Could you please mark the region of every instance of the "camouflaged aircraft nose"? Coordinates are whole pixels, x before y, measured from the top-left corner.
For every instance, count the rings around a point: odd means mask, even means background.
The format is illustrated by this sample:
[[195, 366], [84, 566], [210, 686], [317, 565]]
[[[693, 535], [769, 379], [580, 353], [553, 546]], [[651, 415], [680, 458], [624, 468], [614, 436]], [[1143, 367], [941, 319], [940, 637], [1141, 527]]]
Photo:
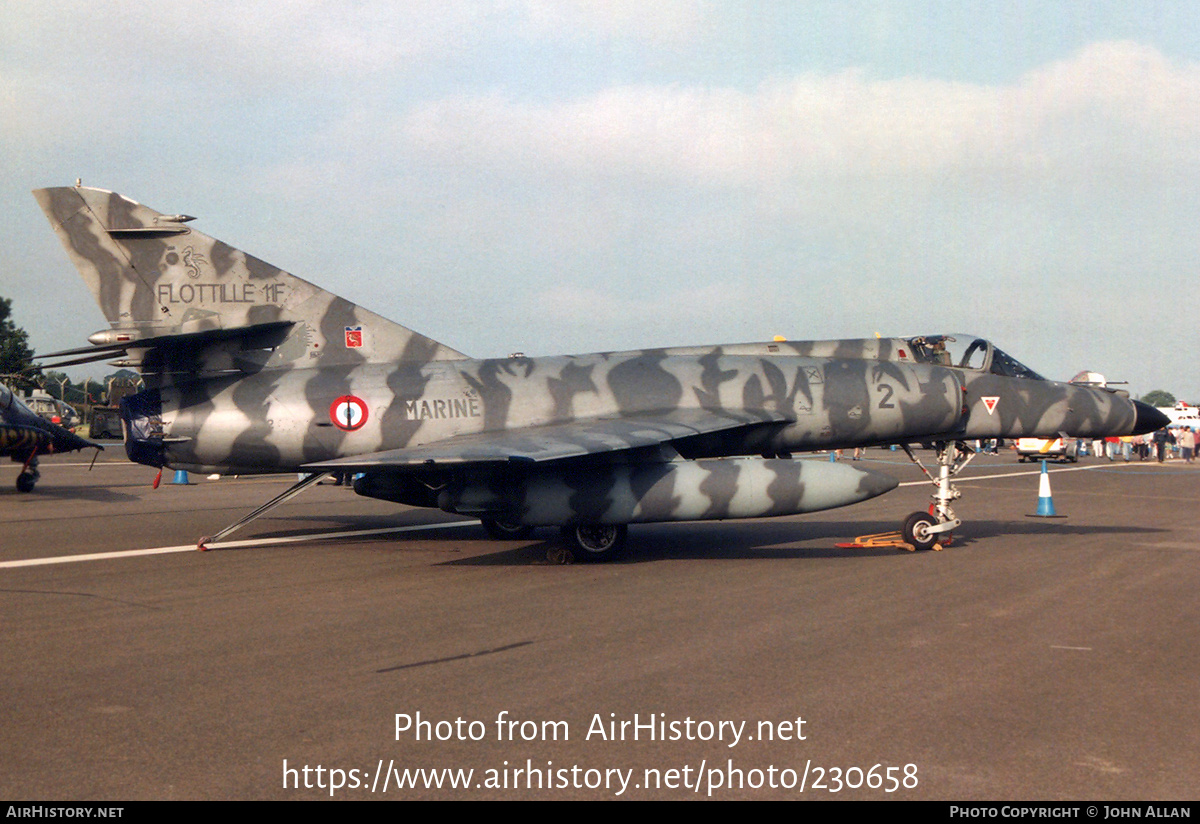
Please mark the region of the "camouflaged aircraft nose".
[[103, 449], [102, 445], [91, 442], [62, 427], [50, 423], [53, 452], [66, 452], [80, 450], [87, 448]]
[[1134, 427], [1130, 435], [1142, 435], [1150, 433], [1169, 425], [1171, 419], [1159, 409], [1139, 401], [1131, 401], [1134, 407], [1136, 415]]

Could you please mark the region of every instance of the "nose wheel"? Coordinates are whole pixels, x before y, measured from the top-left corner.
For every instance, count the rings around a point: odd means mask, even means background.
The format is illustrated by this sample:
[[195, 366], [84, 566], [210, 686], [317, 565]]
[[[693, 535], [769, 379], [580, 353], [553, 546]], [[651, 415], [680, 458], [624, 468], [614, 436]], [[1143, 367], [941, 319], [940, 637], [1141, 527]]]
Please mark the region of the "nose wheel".
[[928, 512], [914, 512], [903, 523], [902, 534], [904, 541], [919, 550], [930, 550], [945, 536], [944, 544], [949, 544], [950, 532], [961, 524], [949, 502], [961, 497], [961, 492], [950, 483], [950, 479], [961, 471], [975, 456], [975, 451], [962, 442], [942, 441], [935, 444], [939, 471], [936, 476], [929, 471], [914, 454], [908, 444], [901, 445], [912, 462], [916, 464], [935, 487], [933, 502]]
[[937, 520], [934, 516], [924, 512], [914, 512], [906, 520], [901, 531], [902, 540], [916, 549], [921, 551], [933, 549], [939, 538], [939, 534], [932, 531], [938, 524]]

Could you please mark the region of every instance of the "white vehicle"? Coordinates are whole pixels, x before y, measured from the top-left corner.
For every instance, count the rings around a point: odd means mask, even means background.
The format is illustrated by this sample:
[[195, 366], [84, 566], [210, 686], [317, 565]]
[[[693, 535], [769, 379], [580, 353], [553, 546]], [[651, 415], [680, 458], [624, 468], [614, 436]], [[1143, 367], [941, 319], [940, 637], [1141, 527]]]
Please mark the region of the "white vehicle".
[[41, 390], [35, 390], [22, 400], [28, 408], [40, 417], [51, 422], [62, 426], [67, 429], [72, 429], [80, 423], [79, 415], [71, 406]]
[[1076, 462], [1077, 458], [1073, 450], [1069, 450], [1067, 444], [1062, 437], [1050, 439], [1044, 438], [1018, 438], [1017, 443], [1017, 452], [1019, 461], [1023, 462], [1031, 460], [1050, 460], [1064, 462]]

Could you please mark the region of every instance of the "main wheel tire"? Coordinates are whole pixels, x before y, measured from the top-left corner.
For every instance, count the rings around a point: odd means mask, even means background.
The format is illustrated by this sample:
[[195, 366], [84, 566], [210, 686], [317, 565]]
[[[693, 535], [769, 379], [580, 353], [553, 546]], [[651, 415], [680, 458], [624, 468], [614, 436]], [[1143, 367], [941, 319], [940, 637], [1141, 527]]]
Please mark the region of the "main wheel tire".
[[27, 472], [23, 472], [18, 475], [16, 482], [16, 488], [19, 492], [26, 493], [32, 492], [36, 483], [37, 477], [31, 473]]
[[625, 524], [585, 524], [562, 527], [563, 539], [571, 550], [576, 560], [582, 562], [607, 561], [619, 557], [624, 551], [628, 528]]
[[918, 550], [930, 550], [936, 543], [939, 536], [935, 533], [930, 533], [929, 528], [936, 525], [939, 521], [933, 516], [924, 512], [914, 512], [906, 519], [902, 531], [903, 540]]
[[490, 537], [495, 540], [528, 540], [532, 535], [535, 527], [489, 518], [482, 518], [481, 522]]

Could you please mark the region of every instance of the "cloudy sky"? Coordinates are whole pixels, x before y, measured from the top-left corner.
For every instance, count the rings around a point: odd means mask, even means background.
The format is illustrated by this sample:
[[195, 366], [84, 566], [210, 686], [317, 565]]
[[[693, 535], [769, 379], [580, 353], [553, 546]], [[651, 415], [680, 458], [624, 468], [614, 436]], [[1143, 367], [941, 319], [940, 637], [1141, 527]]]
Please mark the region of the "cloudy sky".
[[474, 356], [541, 354], [754, 340], [856, 337], [964, 330], [986, 336], [1046, 376], [1065, 380], [1085, 367], [1128, 381], [1134, 394], [1160, 387], [1200, 401], [1195, 352], [1200, 299], [1200, 5], [1190, 2], [704, 2], [681, 0], [456, 0], [107, 3], [43, 0], [0, 3], [0, 288], [39, 351], [78, 346], [104, 323], [28, 191], [76, 181], [115, 190], [164, 212], [197, 215], [199, 229]]

